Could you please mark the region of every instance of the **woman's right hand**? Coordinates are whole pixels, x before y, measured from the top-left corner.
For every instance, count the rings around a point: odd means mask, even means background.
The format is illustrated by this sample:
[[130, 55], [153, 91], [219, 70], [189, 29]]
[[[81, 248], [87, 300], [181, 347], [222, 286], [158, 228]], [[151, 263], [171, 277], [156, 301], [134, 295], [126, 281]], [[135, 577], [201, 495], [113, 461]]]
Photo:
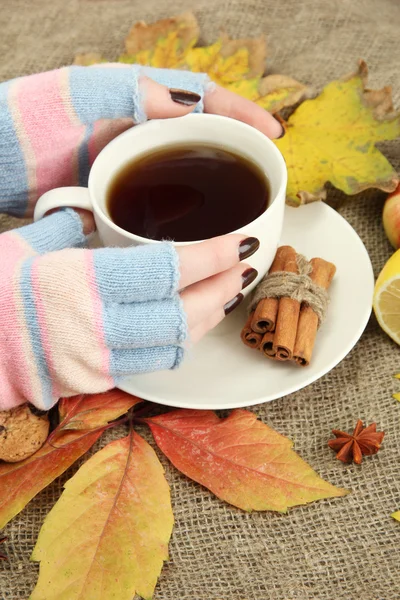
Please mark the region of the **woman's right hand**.
[[175, 368], [180, 364], [187, 341], [195, 343], [242, 300], [241, 290], [253, 280], [257, 273], [242, 261], [258, 249], [258, 240], [234, 234], [175, 249], [171, 244], [164, 243], [128, 248], [77, 249], [85, 244], [91, 220], [83, 215], [84, 229], [80, 215], [70, 209], [53, 214], [34, 224], [0, 235], [0, 253], [3, 258], [0, 270], [0, 411], [28, 401], [43, 409], [49, 409], [61, 397], [84, 393], [103, 392], [115, 386], [119, 379], [129, 374]]

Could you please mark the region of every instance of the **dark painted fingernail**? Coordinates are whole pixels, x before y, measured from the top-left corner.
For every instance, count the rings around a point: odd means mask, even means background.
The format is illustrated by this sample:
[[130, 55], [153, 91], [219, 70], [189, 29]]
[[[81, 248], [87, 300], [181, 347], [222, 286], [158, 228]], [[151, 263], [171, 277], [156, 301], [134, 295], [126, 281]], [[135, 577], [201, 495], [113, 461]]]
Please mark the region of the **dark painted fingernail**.
[[169, 89], [170, 95], [173, 101], [179, 104], [186, 106], [192, 106], [196, 104], [201, 100], [201, 96], [196, 93], [184, 90], [178, 89]]
[[247, 268], [242, 274], [242, 289], [246, 288], [249, 285], [255, 280], [258, 275], [258, 271], [256, 269], [252, 268]]
[[227, 303], [225, 304], [224, 309], [225, 315], [227, 315], [233, 311], [242, 301], [244, 297], [243, 294], [240, 293]]
[[251, 256], [259, 249], [260, 243], [258, 239], [254, 237], [250, 237], [241, 241], [239, 245], [239, 260], [241, 261]]
[[282, 133], [275, 139], [279, 139], [283, 138], [286, 132], [285, 128], [282, 127]]

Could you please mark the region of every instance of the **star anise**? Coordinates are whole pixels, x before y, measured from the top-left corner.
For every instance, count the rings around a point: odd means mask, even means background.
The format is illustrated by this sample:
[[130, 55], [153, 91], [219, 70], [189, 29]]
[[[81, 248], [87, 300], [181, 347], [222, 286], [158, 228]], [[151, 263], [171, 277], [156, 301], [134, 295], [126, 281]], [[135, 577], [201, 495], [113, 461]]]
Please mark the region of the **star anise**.
[[[8, 557], [5, 555], [0, 553], [0, 561], [3, 560], [8, 560]], [[4, 538], [0, 538], [0, 543], [2, 543], [6, 541], [7, 539], [7, 537], [2, 537]]]
[[376, 432], [376, 422], [363, 429], [363, 422], [359, 419], [352, 434], [347, 433], [339, 430], [331, 430], [337, 439], [332, 439], [328, 441], [328, 446], [337, 452], [337, 458], [342, 461], [348, 463], [354, 462], [361, 465], [363, 455], [372, 455], [378, 452], [385, 434], [382, 432]]

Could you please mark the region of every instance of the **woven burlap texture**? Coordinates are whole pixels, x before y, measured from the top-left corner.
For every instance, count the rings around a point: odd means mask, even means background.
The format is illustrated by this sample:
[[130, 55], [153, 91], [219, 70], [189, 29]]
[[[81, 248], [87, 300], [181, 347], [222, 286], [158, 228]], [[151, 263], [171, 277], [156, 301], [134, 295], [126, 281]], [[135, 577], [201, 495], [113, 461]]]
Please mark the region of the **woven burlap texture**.
[[[250, 409], [275, 429], [294, 440], [296, 451], [330, 482], [353, 491], [347, 497], [291, 509], [286, 516], [269, 512], [246, 514], [223, 503], [205, 489], [183, 477], [161, 457], [170, 484], [176, 522], [170, 546], [170, 560], [164, 567], [155, 594], [155, 600], [390, 600], [400, 598], [400, 572], [399, 568], [400, 526], [389, 515], [400, 507], [400, 405], [391, 396], [400, 387], [391, 376], [400, 369], [399, 348], [382, 332], [373, 317], [359, 343], [337, 367], [314, 384], [290, 396]], [[80, 0], [2, 1], [0, 15], [0, 80], [69, 64], [77, 51], [98, 51], [110, 59], [119, 55], [124, 37], [134, 20], [154, 20], [192, 8], [200, 21], [204, 42], [214, 41], [221, 26], [233, 37], [267, 34], [269, 50], [267, 68], [272, 72], [284, 73], [319, 87], [331, 80], [355, 69], [357, 58], [365, 58], [371, 70], [371, 86], [393, 85], [395, 105], [400, 106], [399, 55], [400, 4], [398, 0], [287, 0], [220, 0], [198, 0], [196, 4], [181, 0]], [[0, 598], [26, 600], [35, 584], [38, 568], [28, 560], [44, 518], [61, 493], [63, 482], [76, 471], [76, 466], [33, 500], [4, 531], [10, 538], [5, 548], [11, 561], [0, 563]], [[376, 276], [391, 253], [381, 225], [383, 194], [372, 192], [346, 202], [340, 194], [331, 190], [328, 198], [341, 201], [340, 212], [358, 232], [369, 251]], [[377, 456], [365, 459], [361, 467], [342, 465], [326, 444], [333, 426], [350, 431], [358, 418], [378, 424], [378, 429], [386, 431], [383, 449]], [[382, 146], [395, 167], [400, 170], [400, 145], [395, 142]], [[0, 224], [3, 230], [17, 223], [4, 217]], [[103, 438], [102, 445], [116, 434], [110, 433]]]

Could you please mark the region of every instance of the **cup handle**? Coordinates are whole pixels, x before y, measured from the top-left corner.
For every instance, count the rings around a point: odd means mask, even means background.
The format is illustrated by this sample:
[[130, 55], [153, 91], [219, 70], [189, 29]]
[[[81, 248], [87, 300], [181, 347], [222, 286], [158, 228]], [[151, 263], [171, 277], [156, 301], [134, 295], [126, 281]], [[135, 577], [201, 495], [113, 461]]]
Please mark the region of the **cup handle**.
[[56, 208], [66, 207], [86, 209], [93, 212], [93, 207], [91, 202], [88, 188], [84, 187], [60, 187], [47, 192], [42, 195], [37, 202], [34, 212], [34, 221], [38, 221], [40, 219], [49, 211]]

